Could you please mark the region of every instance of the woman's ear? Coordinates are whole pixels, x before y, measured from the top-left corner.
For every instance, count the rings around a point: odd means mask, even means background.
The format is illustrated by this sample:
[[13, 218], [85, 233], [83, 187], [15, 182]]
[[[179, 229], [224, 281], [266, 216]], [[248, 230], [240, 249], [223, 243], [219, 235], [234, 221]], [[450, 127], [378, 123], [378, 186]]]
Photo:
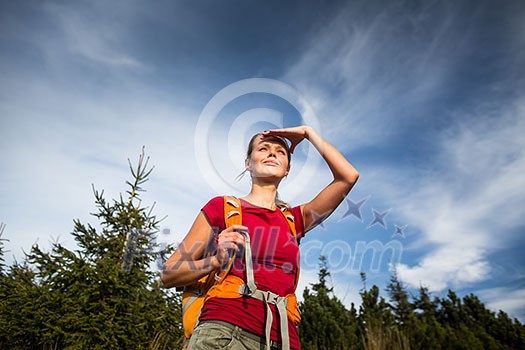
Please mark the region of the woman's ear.
[[248, 157], [245, 161], [245, 169], [246, 171], [250, 171], [250, 160]]

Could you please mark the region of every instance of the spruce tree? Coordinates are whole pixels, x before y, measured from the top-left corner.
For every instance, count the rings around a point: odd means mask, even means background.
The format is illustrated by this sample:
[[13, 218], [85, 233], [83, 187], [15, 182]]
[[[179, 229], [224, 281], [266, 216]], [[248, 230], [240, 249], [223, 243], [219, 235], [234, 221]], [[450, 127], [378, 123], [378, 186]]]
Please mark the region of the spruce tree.
[[446, 331], [436, 318], [439, 299], [437, 298], [432, 299], [428, 288], [420, 286], [419, 291], [419, 295], [415, 297], [413, 302], [415, 323], [412, 331], [409, 332], [410, 342], [412, 348], [417, 349], [440, 349], [441, 345], [445, 343]]
[[396, 324], [408, 329], [413, 326], [413, 320], [411, 316], [413, 315], [413, 306], [410, 302], [407, 290], [403, 283], [399, 279], [396, 269], [394, 268], [391, 275], [390, 281], [387, 285], [386, 289], [391, 301], [390, 305], [394, 315]]
[[362, 298], [362, 303], [359, 309], [359, 313], [358, 317], [359, 323], [359, 333], [365, 350], [388, 349], [409, 349], [408, 340], [405, 335], [400, 332], [396, 324], [396, 319], [391, 306], [384, 298], [380, 296], [380, 289], [374, 284], [368, 291], [366, 287], [366, 274], [362, 271], [361, 276], [363, 287], [360, 293]]
[[302, 350], [329, 350], [358, 349], [358, 339], [356, 335], [356, 327], [357, 329], [355, 310], [353, 306], [349, 312], [339, 299], [333, 295], [333, 287], [327, 286], [327, 279], [330, 275], [325, 257], [321, 255], [320, 259], [319, 282], [312, 284], [312, 292], [309, 288], [305, 288], [303, 295], [303, 301], [299, 304], [302, 320], [299, 326], [299, 331]]
[[167, 349], [177, 348], [182, 338], [179, 295], [161, 288], [157, 274], [149, 268], [157, 257], [153, 254], [152, 240], [158, 229], [159, 222], [152, 213], [152, 208], [142, 206], [140, 194], [144, 191], [142, 187], [153, 169], [148, 167], [148, 161], [142, 150], [136, 168], [129, 162], [132, 178], [127, 184], [129, 188], [125, 196], [121, 194], [117, 200], [108, 201], [104, 198], [103, 191], [94, 190], [97, 211], [94, 215], [99, 221], [100, 229], [75, 219], [72, 234], [77, 244], [75, 251], [68, 249], [59, 243], [54, 243], [50, 252], [45, 252], [37, 245], [33, 246], [23, 265], [14, 265], [2, 279], [0, 290], [0, 326], [4, 331], [0, 339], [0, 349]]

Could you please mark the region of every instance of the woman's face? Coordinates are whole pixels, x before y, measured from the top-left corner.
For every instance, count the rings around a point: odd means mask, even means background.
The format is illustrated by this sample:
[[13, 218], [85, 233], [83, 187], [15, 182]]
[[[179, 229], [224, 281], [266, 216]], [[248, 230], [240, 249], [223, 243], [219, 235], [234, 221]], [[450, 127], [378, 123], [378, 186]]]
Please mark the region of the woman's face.
[[288, 174], [289, 167], [288, 154], [286, 149], [279, 140], [271, 137], [267, 137], [263, 138], [259, 135], [253, 140], [252, 151], [246, 162], [246, 167], [248, 171], [250, 171], [252, 178], [276, 178], [281, 179]]

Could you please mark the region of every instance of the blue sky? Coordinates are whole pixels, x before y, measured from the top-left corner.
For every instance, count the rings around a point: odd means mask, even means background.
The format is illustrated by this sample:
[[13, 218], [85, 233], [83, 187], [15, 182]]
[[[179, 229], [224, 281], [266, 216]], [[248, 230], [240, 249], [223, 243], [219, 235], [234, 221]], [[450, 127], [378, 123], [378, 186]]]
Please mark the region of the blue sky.
[[[338, 210], [302, 241], [302, 273], [300, 290], [316, 279], [318, 254], [327, 255], [336, 293], [346, 304], [359, 303], [360, 271], [368, 273], [368, 283], [384, 287], [389, 277], [389, 263], [395, 263], [401, 280], [412, 289], [423, 285], [441, 297], [450, 288], [462, 295], [474, 292], [489, 306], [525, 321], [525, 260], [523, 256], [525, 215], [525, 89], [525, 5], [520, 1], [202, 1], [194, 2], [172, 1], [91, 1], [1, 2], [0, 7], [0, 137], [2, 170], [0, 174], [0, 222], [4, 223], [8, 262], [19, 261], [35, 242], [46, 249], [55, 241], [74, 248], [71, 232], [74, 218], [95, 224], [92, 183], [111, 198], [126, 190], [127, 158], [135, 160], [144, 144], [155, 168], [143, 198], [145, 205], [155, 204], [156, 216], [165, 217], [157, 240], [166, 244], [180, 242], [201, 206], [212, 196], [228, 193], [243, 196], [249, 189], [248, 179], [234, 180], [243, 168], [244, 146], [253, 132], [276, 127], [308, 123], [345, 154], [362, 174], [357, 186]], [[305, 143], [295, 153], [290, 176], [283, 183], [280, 196], [296, 205], [310, 198], [330, 180], [329, 170]]]

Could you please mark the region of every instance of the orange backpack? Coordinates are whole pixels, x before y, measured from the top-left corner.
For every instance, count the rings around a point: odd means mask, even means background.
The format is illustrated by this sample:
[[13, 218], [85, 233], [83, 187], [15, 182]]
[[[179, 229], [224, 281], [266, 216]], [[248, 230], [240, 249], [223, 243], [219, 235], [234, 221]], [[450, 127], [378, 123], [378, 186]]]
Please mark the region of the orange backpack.
[[[189, 340], [198, 322], [200, 311], [205, 301], [212, 297], [231, 298], [239, 298], [243, 296], [249, 296], [261, 300], [267, 306], [266, 333], [267, 348], [269, 349], [270, 333], [273, 318], [269, 304], [276, 305], [279, 315], [281, 324], [282, 350], [289, 349], [288, 318], [298, 325], [300, 318], [296, 297], [293, 293], [283, 297], [271, 292], [258, 290], [254, 281], [249, 234], [245, 234], [245, 244], [244, 255], [246, 267], [246, 281], [229, 273], [235, 257], [231, 258], [226, 268], [221, 271], [214, 271], [198, 280], [195, 284], [184, 287], [182, 303], [182, 319], [185, 336]], [[242, 224], [242, 211], [239, 198], [224, 195], [224, 215], [226, 227], [236, 224]], [[292, 234], [296, 239], [296, 232], [293, 215], [286, 209], [281, 211], [289, 226]], [[295, 277], [294, 291], [296, 289], [299, 277], [299, 267]]]

